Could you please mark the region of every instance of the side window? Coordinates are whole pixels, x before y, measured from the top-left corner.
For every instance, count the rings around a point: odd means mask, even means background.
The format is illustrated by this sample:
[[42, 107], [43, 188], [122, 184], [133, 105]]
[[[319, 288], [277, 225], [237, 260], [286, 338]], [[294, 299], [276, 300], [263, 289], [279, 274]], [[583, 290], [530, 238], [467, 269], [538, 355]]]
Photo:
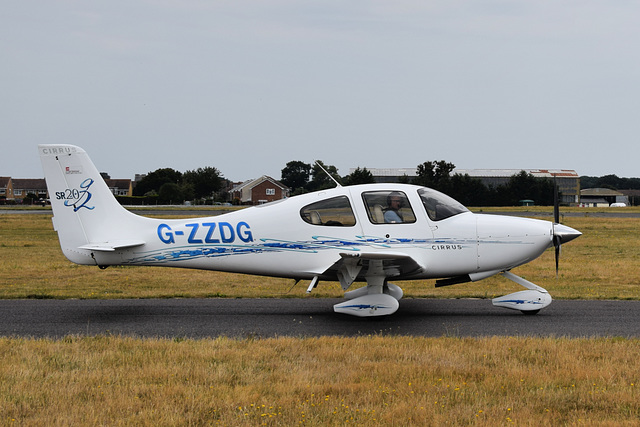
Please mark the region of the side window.
[[351, 207], [348, 197], [344, 196], [340, 196], [320, 201], [306, 206], [301, 209], [300, 214], [303, 220], [309, 224], [325, 226], [354, 226], [356, 222], [355, 216]]
[[363, 200], [370, 220], [373, 224], [398, 223], [414, 223], [416, 218], [405, 193], [397, 191], [376, 191], [374, 192], [366, 192], [362, 194]]

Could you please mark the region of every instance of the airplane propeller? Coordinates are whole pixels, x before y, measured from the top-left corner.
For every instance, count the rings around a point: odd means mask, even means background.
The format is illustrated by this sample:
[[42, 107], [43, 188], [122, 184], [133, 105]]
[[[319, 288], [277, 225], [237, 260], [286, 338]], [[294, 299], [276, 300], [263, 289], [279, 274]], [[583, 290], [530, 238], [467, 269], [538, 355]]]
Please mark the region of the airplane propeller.
[[553, 235], [553, 244], [555, 248], [555, 258], [556, 278], [558, 277], [559, 265], [559, 260], [561, 252], [561, 245], [570, 241], [578, 237], [582, 234], [576, 230], [561, 224], [560, 223], [559, 203], [557, 182], [554, 176], [554, 212]]
[[559, 203], [557, 181], [554, 175], [554, 214], [553, 237], [553, 242], [555, 249], [555, 260], [556, 278], [558, 278], [559, 266], [559, 259], [561, 251], [561, 239], [556, 233], [556, 225], [560, 224], [559, 209]]

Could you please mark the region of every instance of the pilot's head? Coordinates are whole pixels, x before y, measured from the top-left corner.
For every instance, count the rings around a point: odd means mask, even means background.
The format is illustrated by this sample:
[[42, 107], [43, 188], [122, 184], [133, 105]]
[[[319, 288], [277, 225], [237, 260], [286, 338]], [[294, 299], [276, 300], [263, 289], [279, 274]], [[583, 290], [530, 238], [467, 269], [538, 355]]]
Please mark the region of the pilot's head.
[[387, 205], [390, 209], [397, 210], [401, 209], [403, 207], [404, 203], [404, 198], [402, 194], [399, 192], [395, 191], [388, 194], [387, 199]]

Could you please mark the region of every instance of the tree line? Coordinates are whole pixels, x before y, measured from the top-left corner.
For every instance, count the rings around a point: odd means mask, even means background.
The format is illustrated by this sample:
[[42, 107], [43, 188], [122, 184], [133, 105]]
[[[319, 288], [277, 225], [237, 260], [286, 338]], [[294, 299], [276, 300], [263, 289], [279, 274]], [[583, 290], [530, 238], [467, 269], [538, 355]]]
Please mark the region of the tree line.
[[640, 190], [640, 178], [623, 178], [616, 175], [606, 175], [601, 177], [587, 176], [581, 176], [580, 179], [581, 188], [606, 188], [616, 190]]
[[[467, 206], [517, 206], [521, 200], [529, 199], [540, 205], [552, 205], [554, 198], [554, 184], [552, 179], [536, 178], [523, 170], [510, 178], [506, 183], [494, 186], [485, 185], [481, 179], [453, 173], [456, 166], [452, 163], [442, 160], [424, 162], [416, 166], [416, 177], [403, 176], [397, 180], [402, 183], [408, 183], [430, 187], [447, 194]], [[133, 195], [138, 198], [144, 198], [146, 204], [155, 204], [182, 203], [188, 200], [203, 204], [229, 201], [227, 192], [230, 182], [214, 167], [204, 167], [182, 173], [170, 168], [163, 168], [149, 173], [135, 185]], [[371, 183], [375, 183], [375, 178], [367, 168], [357, 168], [348, 175], [340, 176], [336, 167], [319, 161], [315, 165], [301, 161], [289, 161], [281, 171], [280, 182], [290, 188], [291, 196], [334, 187], [336, 181], [344, 186]], [[619, 178], [614, 174], [601, 177], [581, 177], [581, 188], [602, 187], [616, 189], [640, 189], [640, 178]]]
[[[553, 205], [554, 199], [554, 184], [552, 179], [541, 179], [523, 171], [511, 177], [507, 183], [496, 186], [487, 186], [480, 179], [471, 177], [467, 174], [451, 174], [456, 167], [453, 163], [442, 161], [428, 161], [417, 165], [415, 177], [404, 176], [399, 178], [399, 182], [425, 186], [438, 190], [452, 197], [467, 206], [511, 206], [518, 205], [521, 199], [533, 199], [538, 205]], [[333, 187], [334, 183], [318, 165], [312, 165], [299, 161], [288, 162], [282, 173], [281, 182], [289, 187], [293, 195]], [[343, 185], [351, 185], [371, 183], [375, 182], [374, 177], [368, 169], [359, 167], [349, 174], [340, 178], [335, 167], [319, 163], [339, 182]]]
[[171, 168], [161, 168], [149, 173], [136, 183], [133, 192], [134, 198], [144, 199], [145, 204], [180, 204], [186, 201], [199, 201], [203, 203], [213, 203], [217, 201], [225, 201], [225, 195], [219, 192], [225, 187], [227, 181], [216, 167], [204, 167], [182, 173]]

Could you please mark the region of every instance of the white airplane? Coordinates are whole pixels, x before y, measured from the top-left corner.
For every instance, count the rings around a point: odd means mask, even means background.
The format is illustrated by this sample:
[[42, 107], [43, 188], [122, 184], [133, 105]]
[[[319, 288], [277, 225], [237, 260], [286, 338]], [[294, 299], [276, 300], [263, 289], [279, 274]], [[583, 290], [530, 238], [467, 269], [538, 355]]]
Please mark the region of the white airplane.
[[[175, 220], [155, 219], [135, 215], [122, 207], [116, 200], [85, 151], [80, 147], [69, 145], [40, 145], [39, 150], [53, 209], [53, 223], [65, 256], [74, 263], [105, 268], [112, 265], [137, 265], [193, 268], [306, 280], [310, 280], [307, 293], [317, 286], [319, 280], [338, 281], [345, 292], [346, 301], [333, 307], [336, 312], [364, 317], [393, 314], [398, 308], [403, 291], [387, 280], [437, 279], [436, 287], [484, 279], [499, 274], [523, 286], [526, 290], [493, 299], [494, 305], [533, 314], [550, 304], [552, 299], [546, 290], [510, 272], [514, 268], [535, 259], [551, 246], [558, 246], [581, 235], [579, 231], [555, 222], [504, 216], [475, 214], [448, 196], [429, 188], [404, 184], [368, 184], [334, 188], [298, 196], [213, 217]], [[347, 292], [354, 282], [366, 282], [366, 286]]]

